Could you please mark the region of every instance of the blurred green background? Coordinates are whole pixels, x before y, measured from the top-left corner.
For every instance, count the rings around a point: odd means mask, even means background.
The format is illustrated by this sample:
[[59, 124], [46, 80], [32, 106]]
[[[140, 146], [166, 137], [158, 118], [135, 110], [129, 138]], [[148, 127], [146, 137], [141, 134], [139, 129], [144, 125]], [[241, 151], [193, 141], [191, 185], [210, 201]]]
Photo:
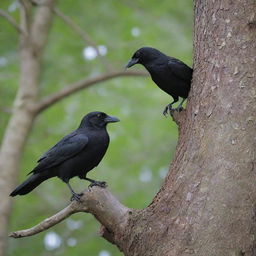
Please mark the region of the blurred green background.
[[[156, 87], [149, 77], [120, 78], [96, 85], [69, 97], [40, 114], [36, 121], [26, 147], [20, 169], [19, 181], [23, 181], [28, 173], [35, 165], [37, 159], [56, 142], [79, 125], [81, 118], [90, 111], [99, 110], [120, 118], [122, 122], [109, 125], [108, 129], [111, 139], [109, 150], [100, 165], [89, 173], [88, 177], [107, 181], [110, 190], [126, 206], [140, 209], [147, 206], [159, 189], [169, 167], [177, 141], [177, 127], [170, 117], [165, 119], [162, 112], [166, 104], [170, 103], [171, 98]], [[58, 2], [58, 8], [86, 31], [100, 48], [101, 52], [114, 70], [122, 70], [135, 50], [143, 46], [152, 46], [171, 56], [179, 58], [191, 66], [192, 62], [192, 2], [185, 0], [160, 1], [146, 0], [133, 1], [125, 0], [86, 0], [63, 0]], [[69, 27], [59, 17], [55, 17], [45, 52], [40, 89], [42, 97], [54, 92], [67, 85], [85, 77], [92, 77], [107, 71], [105, 67], [92, 49]], [[9, 239], [9, 256], [81, 255], [100, 256], [115, 256], [122, 255], [117, 248], [98, 236], [98, 231], [100, 226], [94, 218], [88, 214], [77, 214], [47, 231], [35, 236], [16, 240]], [[32, 226], [66, 206], [69, 202], [70, 192], [64, 183], [56, 178], [44, 183], [27, 196], [13, 198], [14, 203], [10, 226], [10, 230], [24, 229]], [[4, 19], [0, 17], [0, 134], [1, 139], [10, 115], [9, 112], [15, 95], [19, 80], [18, 38], [16, 32]], [[6, 10], [14, 17], [19, 18], [19, 7], [16, 1], [2, 0], [0, 4], [0, 8]], [[90, 184], [75, 177], [70, 182], [78, 193]], [[136, 65], [132, 70], [144, 70], [142, 66]]]

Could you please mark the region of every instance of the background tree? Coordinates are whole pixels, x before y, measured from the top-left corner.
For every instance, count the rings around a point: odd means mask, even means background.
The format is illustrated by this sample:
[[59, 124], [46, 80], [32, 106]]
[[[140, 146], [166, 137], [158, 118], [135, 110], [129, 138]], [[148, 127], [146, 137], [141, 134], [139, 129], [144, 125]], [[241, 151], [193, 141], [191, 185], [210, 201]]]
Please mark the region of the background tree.
[[[170, 7], [168, 1], [164, 1], [156, 8], [154, 1], [131, 4], [127, 2], [112, 1], [107, 4], [102, 0], [97, 4], [93, 1], [80, 1], [74, 6], [67, 2], [58, 3], [58, 10], [52, 1], [46, 1], [44, 5], [33, 6], [27, 1], [21, 1], [21, 5], [15, 2], [1, 2], [2, 10], [0, 14], [6, 18], [0, 20], [1, 26], [5, 28], [1, 33], [1, 47], [3, 51], [0, 61], [2, 71], [0, 78], [4, 83], [0, 90], [5, 97], [1, 99], [1, 126], [0, 131], [3, 136], [1, 176], [2, 183], [0, 187], [2, 196], [1, 207], [1, 247], [3, 249], [10, 206], [9, 192], [14, 187], [16, 170], [22, 169], [24, 177], [33, 166], [35, 160], [45, 150], [65, 133], [71, 131], [84, 113], [98, 108], [117, 115], [125, 122], [112, 136], [113, 144], [102, 166], [95, 173], [96, 177], [104, 177], [119, 197], [131, 207], [142, 207], [147, 205], [159, 186], [168, 164], [170, 155], [166, 148], [173, 149], [176, 134], [175, 125], [166, 121], [161, 115], [161, 108], [169, 101], [169, 97], [156, 89], [150, 80], [120, 80], [100, 85], [86, 92], [75, 95], [55, 106], [35, 120], [35, 116], [51, 104], [67, 94], [99, 80], [108, 72], [107, 78], [120, 74], [116, 71], [125, 65], [132, 52], [140, 45], [152, 45], [182, 59], [188, 63], [191, 46], [189, 40], [183, 40], [190, 37], [191, 7], [188, 8], [186, 1], [174, 1]], [[58, 181], [44, 184], [32, 195], [16, 200], [12, 222], [12, 229], [23, 226], [29, 226], [64, 206], [67, 202], [68, 195], [62, 196], [63, 190]], [[102, 240], [90, 239], [95, 229], [95, 222], [88, 218], [82, 223], [78, 215], [77, 221], [67, 221], [68, 229], [63, 226], [50, 233], [62, 239], [61, 247], [53, 252], [58, 254], [63, 249], [67, 254], [76, 250], [99, 252], [103, 247], [117, 255], [117, 251]], [[42, 237], [47, 240], [48, 233], [41, 236], [20, 241], [11, 241], [10, 254], [29, 254], [33, 255], [43, 249]], [[10, 103], [15, 96], [19, 63], [15, 52], [16, 36], [12, 27], [7, 24], [7, 19], [20, 34], [20, 51], [22, 71], [19, 89], [13, 110]], [[92, 48], [86, 48], [85, 45], [95, 46], [102, 45], [108, 48], [107, 56], [100, 56], [86, 63], [82, 57], [82, 49], [92, 54]], [[36, 126], [29, 138], [22, 164], [19, 164], [20, 154], [33, 122]], [[85, 225], [89, 229], [84, 232], [80, 229], [74, 231], [74, 226]], [[86, 243], [80, 244], [78, 238], [84, 237], [83, 232], [88, 237]], [[100, 14], [101, 19], [89, 11], [84, 18], [85, 10], [93, 10]], [[50, 30], [49, 41], [43, 59], [44, 46]], [[104, 54], [105, 48], [101, 47], [93, 52]], [[171, 127], [170, 141], [166, 140], [166, 135]], [[151, 147], [160, 141], [165, 141], [157, 148]], [[154, 30], [148, 25], [154, 17]], [[149, 156], [161, 153], [160, 157], [154, 159]], [[111, 17], [124, 22], [115, 24]], [[21, 12], [21, 23], [17, 22], [19, 11]], [[87, 77], [81, 81], [72, 83], [80, 77]], [[130, 138], [140, 138], [140, 147], [137, 141]], [[167, 39], [163, 42], [158, 41], [158, 37]], [[40, 199], [48, 205], [46, 210]], [[172, 24], [171, 37], [169, 24], [170, 20]], [[182, 31], [179, 36], [175, 35], [177, 30]], [[130, 165], [126, 167], [123, 163], [129, 161]], [[77, 183], [81, 190], [85, 185]], [[134, 200], [138, 192], [141, 198]], [[80, 246], [72, 247], [77, 241]], [[8, 127], [7, 122], [12, 113]], [[54, 199], [58, 197], [58, 205]], [[124, 156], [130, 156], [127, 161]], [[4, 136], [4, 127], [7, 131]], [[142, 159], [151, 159], [146, 162]], [[173, 45], [172, 50], [168, 45]], [[135, 155], [130, 155], [131, 150]], [[29, 246], [32, 242], [34, 246]]]

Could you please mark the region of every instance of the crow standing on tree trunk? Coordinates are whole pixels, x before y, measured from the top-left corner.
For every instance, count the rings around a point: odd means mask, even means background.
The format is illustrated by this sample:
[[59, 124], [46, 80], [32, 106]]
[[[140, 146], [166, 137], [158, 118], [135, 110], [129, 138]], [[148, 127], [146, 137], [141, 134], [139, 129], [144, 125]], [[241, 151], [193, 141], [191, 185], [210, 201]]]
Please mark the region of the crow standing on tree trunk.
[[193, 70], [191, 68], [181, 61], [172, 57], [167, 56], [158, 50], [154, 48], [148, 47], [142, 47], [134, 53], [131, 59], [126, 67], [128, 68], [136, 64], [141, 64], [147, 69], [150, 74], [153, 81], [164, 91], [173, 97], [173, 102], [167, 105], [163, 113], [165, 115], [172, 110], [172, 105], [179, 100], [179, 97], [182, 97], [183, 99], [179, 105], [175, 110], [181, 111], [183, 103], [188, 96], [190, 90]]
[[72, 177], [77, 176], [82, 179], [85, 179], [91, 182], [91, 186], [97, 185], [100, 186], [106, 186], [105, 182], [96, 181], [86, 177], [87, 173], [99, 164], [105, 154], [109, 144], [109, 136], [106, 129], [108, 123], [120, 121], [115, 117], [109, 116], [102, 112], [92, 112], [83, 117], [80, 127], [65, 137], [43, 155], [38, 161], [38, 165], [30, 172], [31, 176], [15, 189], [9, 196], [23, 195], [28, 193], [38, 186], [42, 182], [50, 178], [57, 176], [67, 184], [72, 194], [71, 200], [75, 199], [75, 200], [79, 201], [81, 195], [75, 193], [69, 183], [69, 181]]

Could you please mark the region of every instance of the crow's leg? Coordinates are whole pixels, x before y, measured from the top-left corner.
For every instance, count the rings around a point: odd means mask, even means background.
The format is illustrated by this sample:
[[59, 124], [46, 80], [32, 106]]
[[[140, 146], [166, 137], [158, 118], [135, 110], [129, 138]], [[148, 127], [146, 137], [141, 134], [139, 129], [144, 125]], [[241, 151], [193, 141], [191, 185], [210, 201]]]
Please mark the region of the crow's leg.
[[178, 101], [179, 97], [173, 97], [174, 101], [173, 99], [173, 102], [172, 102], [166, 106], [163, 112], [163, 115], [166, 117], [168, 115], [168, 111], [170, 113], [172, 109], [172, 105]]
[[183, 98], [181, 102], [178, 106], [178, 107], [173, 110], [175, 110], [179, 112], [183, 110], [182, 104], [183, 104], [186, 99], [187, 98]]
[[89, 178], [85, 178], [87, 177], [84, 178], [92, 183], [89, 185], [90, 188], [94, 186], [100, 186], [98, 187], [106, 188], [107, 187], [107, 183], [104, 181], [99, 181], [93, 180]]
[[86, 177], [86, 175], [82, 175], [78, 176], [82, 179], [84, 179], [89, 181], [92, 183], [88, 186], [90, 187], [97, 186], [103, 187], [103, 188], [107, 187], [107, 183], [104, 181], [97, 181]]
[[70, 200], [72, 201], [75, 200], [79, 202], [81, 202], [81, 200], [80, 199], [83, 194], [84, 193], [79, 194], [75, 193], [68, 181], [66, 183], [72, 194], [72, 196]]

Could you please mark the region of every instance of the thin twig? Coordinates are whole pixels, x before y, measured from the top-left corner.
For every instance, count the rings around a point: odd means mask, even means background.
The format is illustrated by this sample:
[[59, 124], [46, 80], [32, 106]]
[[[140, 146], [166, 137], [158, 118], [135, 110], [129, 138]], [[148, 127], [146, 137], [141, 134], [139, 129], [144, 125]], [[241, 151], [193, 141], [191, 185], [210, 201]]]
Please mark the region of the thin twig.
[[0, 16], [4, 17], [19, 33], [24, 34], [25, 34], [25, 30], [24, 32], [23, 30], [16, 21], [13, 17], [6, 12], [4, 10], [0, 9]]
[[74, 22], [70, 17], [66, 15], [57, 8], [55, 6], [54, 11], [54, 13], [62, 19], [70, 28], [80, 36], [83, 40], [94, 48], [98, 56], [101, 60], [105, 67], [110, 71], [111, 69], [110, 63], [101, 55], [98, 48], [96, 43], [92, 39], [87, 32]]
[[111, 79], [119, 77], [138, 76], [145, 76], [148, 74], [144, 72], [128, 71], [120, 71], [118, 72], [111, 72], [92, 78], [87, 78], [83, 79], [65, 87], [58, 92], [55, 93], [46, 97], [39, 102], [35, 107], [35, 113], [39, 113], [49, 107], [68, 96], [83, 89], [98, 83]]
[[74, 207], [75, 201], [68, 206], [56, 214], [46, 219], [40, 223], [35, 226], [31, 228], [14, 232], [10, 233], [9, 236], [9, 237], [18, 238], [30, 236], [37, 234], [43, 231], [48, 229], [53, 226], [59, 223], [70, 216], [71, 215], [79, 211], [79, 210]]

